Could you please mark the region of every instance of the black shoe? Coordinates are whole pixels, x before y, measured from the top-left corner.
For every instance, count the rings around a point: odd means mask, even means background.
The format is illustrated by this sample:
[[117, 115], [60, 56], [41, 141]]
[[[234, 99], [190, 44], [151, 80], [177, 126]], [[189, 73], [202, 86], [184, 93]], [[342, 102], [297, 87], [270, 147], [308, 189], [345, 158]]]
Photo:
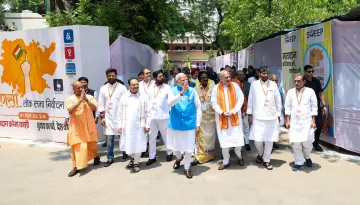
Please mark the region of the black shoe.
[[76, 167], [74, 167], [68, 175], [68, 177], [72, 177], [76, 175], [78, 172], [79, 174], [79, 169], [78, 171]]
[[194, 176], [193, 175], [190, 169], [186, 170], [186, 168], [184, 171], [187, 178], [190, 179]]
[[104, 167], [109, 167], [113, 162], [113, 160], [108, 160], [104, 165]]
[[148, 152], [144, 152], [141, 154], [141, 158], [145, 158], [149, 156], [149, 153]]
[[313, 145], [313, 147], [316, 151], [321, 152], [323, 152], [323, 148], [319, 145]]
[[133, 168], [134, 164], [134, 159], [131, 159], [128, 164], [127, 166], [126, 164], [126, 168], [129, 168], [127, 169]]
[[247, 151], [251, 151], [251, 146], [249, 144], [245, 144], [245, 148]]
[[107, 142], [105, 141], [102, 146], [103, 147], [107, 147]]
[[190, 163], [191, 166], [195, 166], [201, 163], [196, 159], [194, 161]]
[[125, 153], [127, 152], [123, 152], [122, 159], [127, 159], [128, 157], [129, 156]]
[[134, 173], [138, 173], [140, 170], [139, 165], [138, 164], [134, 164], [132, 168], [132, 172]]
[[146, 166], [148, 166], [156, 162], [156, 158], [152, 159], [150, 159], [146, 162]]
[[181, 161], [182, 161], [184, 157], [183, 155], [181, 159], [176, 159], [176, 160], [173, 166], [173, 169], [178, 169], [180, 166]]
[[274, 141], [273, 146], [274, 149], [279, 149], [279, 147]]
[[173, 153], [169, 154], [171, 155], [167, 155], [167, 159], [165, 159], [169, 162], [173, 160]]
[[95, 166], [99, 165], [101, 161], [100, 162], [100, 157], [98, 156], [94, 158], [93, 166]]

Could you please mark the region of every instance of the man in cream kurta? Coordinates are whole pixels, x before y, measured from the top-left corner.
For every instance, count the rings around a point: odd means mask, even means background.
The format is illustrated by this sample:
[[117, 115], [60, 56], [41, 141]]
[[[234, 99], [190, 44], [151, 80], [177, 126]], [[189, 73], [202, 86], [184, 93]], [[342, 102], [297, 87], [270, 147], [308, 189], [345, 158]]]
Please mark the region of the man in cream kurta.
[[[153, 76], [155, 80], [155, 84], [150, 87], [148, 91], [148, 95], [151, 109], [152, 109], [152, 119], [150, 124], [149, 145], [149, 159], [146, 165], [148, 166], [155, 162], [156, 162], [156, 140], [159, 130], [163, 140], [166, 147], [166, 134], [168, 126], [169, 114], [168, 94], [171, 92], [170, 87], [166, 84], [165, 84], [163, 79], [164, 75], [162, 70], [158, 70], [153, 73]], [[167, 157], [167, 161], [171, 161], [173, 157], [172, 150], [166, 148]]]
[[252, 125], [249, 138], [255, 141], [255, 145], [258, 151], [258, 155], [256, 161], [258, 163], [264, 162], [263, 164], [268, 170], [272, 170], [274, 168], [270, 163], [270, 156], [273, 146], [273, 142], [277, 142], [279, 138], [279, 120], [281, 112], [281, 98], [276, 83], [272, 81], [268, 80], [269, 69], [265, 66], [260, 68], [260, 79], [252, 83], [250, 89], [247, 112], [248, 116], [249, 125]]
[[139, 83], [137, 78], [130, 78], [128, 82], [130, 89], [121, 98], [117, 116], [118, 122], [117, 124], [118, 132], [122, 134], [121, 139], [120, 150], [124, 151], [132, 157], [132, 159], [127, 166], [127, 168], [132, 168], [132, 171], [135, 173], [140, 171], [139, 164], [141, 153], [146, 151], [146, 133], [150, 132], [151, 113], [151, 109], [148, 102], [148, 98], [144, 95], [140, 94], [139, 89]]
[[244, 161], [241, 155], [241, 148], [244, 144], [244, 138], [242, 126], [242, 121], [241, 108], [244, 101], [244, 97], [242, 92], [239, 86], [235, 83], [231, 82], [231, 75], [227, 70], [223, 70], [220, 74], [220, 83], [215, 86], [213, 90], [211, 100], [212, 106], [216, 113], [215, 116], [217, 132], [220, 145], [222, 149], [223, 161], [222, 165], [217, 169], [222, 170], [230, 166], [229, 160], [230, 156], [229, 152], [230, 148], [234, 147], [235, 154], [237, 155], [238, 162], [240, 166], [244, 166]]
[[100, 158], [98, 155], [98, 148], [97, 146], [98, 134], [93, 116], [93, 111], [97, 110], [97, 103], [95, 99], [91, 96], [86, 94], [82, 84], [78, 81], [73, 83], [74, 95], [69, 97], [66, 101], [66, 108], [71, 118], [69, 126], [69, 131], [67, 136], [67, 140], [68, 146], [71, 146], [71, 157], [73, 165], [73, 169], [71, 171], [68, 175], [70, 177], [74, 176], [78, 173], [80, 169], [86, 168], [88, 161], [94, 159], [94, 165], [100, 165]]
[[99, 99], [99, 105], [98, 110], [101, 114], [101, 123], [103, 127], [103, 131], [106, 136], [107, 140], [107, 155], [108, 161], [104, 165], [104, 167], [108, 167], [113, 163], [114, 157], [114, 141], [115, 135], [120, 135], [117, 131], [116, 123], [117, 119], [117, 113], [120, 100], [122, 96], [126, 91], [125, 86], [121, 84], [116, 81], [117, 75], [117, 70], [112, 68], [106, 69], [106, 76], [108, 80], [108, 83], [104, 85], [100, 88]]
[[144, 77], [143, 81], [139, 82], [139, 89], [140, 93], [145, 95], [148, 96], [148, 91], [150, 91], [150, 90], [154, 84], [154, 83], [153, 79], [152, 81], [151, 70], [147, 68], [145, 68], [141, 71], [144, 73]]
[[189, 83], [187, 76], [183, 73], [181, 73], [176, 76], [176, 80], [178, 83], [175, 87], [171, 88], [171, 92], [169, 92], [169, 96], [168, 102], [171, 107], [169, 123], [169, 126], [167, 134], [167, 148], [171, 149], [175, 152], [177, 159], [173, 166], [174, 169], [178, 169], [183, 158], [181, 152], [185, 152], [185, 161], [184, 165], [186, 177], [190, 179], [193, 177], [192, 173], [190, 169], [191, 157], [193, 151], [195, 147], [195, 136], [199, 134], [202, 117], [201, 103], [198, 95], [196, 91], [188, 85]]
[[295, 84], [296, 88], [293, 88], [288, 91], [285, 103], [285, 107], [286, 121], [285, 125], [288, 130], [290, 128], [289, 136], [289, 140], [293, 148], [293, 152], [295, 160], [295, 164], [293, 167], [293, 172], [301, 168], [305, 162], [308, 167], [312, 167], [312, 162], [310, 158], [310, 154], [312, 150], [314, 139], [314, 134], [316, 126], [316, 117], [318, 113], [317, 100], [316, 95], [313, 89], [305, 87], [306, 79], [300, 74], [295, 75]]

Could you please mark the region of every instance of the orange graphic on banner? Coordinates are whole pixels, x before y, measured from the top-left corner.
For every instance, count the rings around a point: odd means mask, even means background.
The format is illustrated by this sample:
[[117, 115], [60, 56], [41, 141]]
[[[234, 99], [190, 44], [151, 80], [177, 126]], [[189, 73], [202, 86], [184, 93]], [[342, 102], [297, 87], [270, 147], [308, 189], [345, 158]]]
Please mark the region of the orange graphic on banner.
[[20, 112], [18, 116], [21, 119], [26, 120], [24, 119], [29, 120], [47, 120], [49, 119], [49, 115], [46, 113], [42, 113], [26, 112]]
[[316, 49], [311, 49], [310, 52], [309, 59], [310, 57], [309, 61], [310, 63], [313, 67], [317, 67], [320, 66], [320, 62], [322, 61], [324, 57], [322, 51], [320, 49], [314, 48]]
[[3, 51], [1, 55], [2, 57], [0, 63], [3, 67], [3, 74], [1, 78], [1, 82], [7, 84], [17, 90], [22, 98], [26, 93], [33, 91], [42, 94], [46, 88], [50, 88], [46, 81], [43, 77], [45, 74], [52, 75], [54, 74], [57, 66], [56, 62], [50, 60], [51, 54], [55, 51], [56, 45], [55, 43], [51, 43], [50, 47], [43, 46], [43, 49], [40, 45], [40, 43], [33, 40], [27, 46], [23, 39], [18, 39], [11, 41], [5, 39], [2, 43], [2, 49]]

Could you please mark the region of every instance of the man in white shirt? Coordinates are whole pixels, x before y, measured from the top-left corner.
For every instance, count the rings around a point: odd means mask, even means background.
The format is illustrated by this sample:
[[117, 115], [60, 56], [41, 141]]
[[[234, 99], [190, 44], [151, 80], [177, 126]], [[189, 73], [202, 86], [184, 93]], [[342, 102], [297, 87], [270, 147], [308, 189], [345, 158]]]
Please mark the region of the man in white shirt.
[[139, 90], [140, 94], [143, 94], [148, 95], [149, 88], [152, 86], [153, 86], [154, 82], [152, 79], [152, 74], [150, 69], [146, 68], [145, 67], [142, 71], [144, 75], [143, 81], [139, 82]]
[[[185, 158], [184, 169], [186, 177], [190, 179], [193, 175], [190, 169], [191, 157], [193, 152], [195, 148], [195, 136], [199, 134], [202, 117], [201, 103], [199, 97], [197, 93], [194, 88], [189, 87], [189, 83], [188, 78], [185, 73], [179, 73], [175, 79], [179, 84], [172, 88], [170, 93], [169, 91], [168, 102], [171, 107], [170, 116], [167, 134], [167, 148], [175, 151], [177, 159], [173, 165], [173, 169], [179, 169], [181, 161]], [[184, 151], [185, 157], [180, 153]]]
[[223, 70], [220, 74], [220, 83], [215, 86], [212, 92], [211, 102], [212, 106], [215, 111], [215, 118], [218, 138], [222, 149], [223, 161], [222, 165], [219, 166], [218, 170], [223, 170], [230, 166], [230, 153], [229, 155], [230, 148], [234, 147], [235, 154], [237, 155], [238, 164], [241, 166], [244, 166], [244, 161], [241, 155], [241, 148], [244, 144], [244, 137], [242, 125], [242, 119], [241, 108], [244, 101], [243, 93], [240, 88], [237, 84], [231, 81], [231, 75], [227, 70]]
[[117, 113], [119, 105], [120, 100], [122, 96], [126, 91], [126, 87], [123, 85], [117, 82], [117, 70], [112, 68], [106, 69], [106, 76], [108, 80], [108, 83], [104, 85], [100, 88], [99, 101], [98, 112], [102, 113], [101, 114], [101, 123], [103, 127], [103, 131], [106, 136], [107, 140], [107, 150], [108, 154], [107, 155], [108, 161], [104, 165], [104, 167], [108, 167], [113, 163], [114, 157], [114, 141], [115, 135], [119, 135], [116, 125], [117, 125]]
[[252, 125], [250, 132], [250, 140], [255, 140], [255, 145], [258, 151], [258, 155], [256, 159], [256, 163], [260, 163], [263, 162], [263, 165], [269, 170], [274, 169], [270, 162], [270, 156], [273, 146], [273, 142], [277, 142], [279, 138], [279, 123], [281, 111], [281, 100], [280, 96], [279, 91], [276, 84], [268, 79], [269, 69], [265, 66], [260, 68], [260, 78], [262, 79], [256, 81], [251, 84], [248, 102], [248, 106], [247, 110], [249, 125]]
[[292, 169], [295, 171], [299, 170], [304, 164], [305, 161], [308, 167], [312, 167], [312, 162], [310, 158], [310, 154], [312, 150], [314, 139], [314, 134], [316, 126], [316, 116], [318, 115], [318, 111], [317, 100], [316, 95], [313, 89], [305, 87], [304, 86], [306, 82], [306, 78], [300, 73], [295, 75], [295, 84], [296, 88], [293, 88], [288, 91], [286, 99], [285, 106], [286, 121], [285, 125], [287, 129], [290, 129], [289, 134], [289, 140], [292, 145], [293, 149], [293, 153], [295, 160], [295, 164]]
[[148, 98], [144, 95], [140, 94], [139, 89], [139, 83], [137, 78], [130, 78], [128, 81], [129, 87], [129, 91], [122, 95], [120, 102], [118, 111], [117, 116], [118, 122], [117, 124], [118, 132], [121, 133], [121, 137], [120, 150], [124, 151], [132, 157], [132, 159], [126, 167], [133, 170], [131, 171], [134, 173], [140, 172], [139, 164], [141, 153], [145, 151], [147, 142], [146, 137], [146, 133], [150, 132], [150, 124], [152, 116], [150, 107], [148, 102]]
[[[162, 70], [158, 70], [153, 73], [153, 77], [155, 81], [154, 85], [149, 88], [148, 93], [149, 100], [150, 104], [149, 105], [152, 110], [152, 120], [150, 124], [149, 145], [149, 159], [146, 164], [148, 166], [155, 162], [156, 162], [156, 141], [158, 132], [160, 131], [163, 140], [166, 147], [166, 134], [168, 126], [169, 114], [168, 95], [170, 91], [170, 86], [164, 83], [163, 79], [164, 75]], [[167, 161], [171, 161], [173, 157], [172, 151], [166, 148], [167, 157]]]

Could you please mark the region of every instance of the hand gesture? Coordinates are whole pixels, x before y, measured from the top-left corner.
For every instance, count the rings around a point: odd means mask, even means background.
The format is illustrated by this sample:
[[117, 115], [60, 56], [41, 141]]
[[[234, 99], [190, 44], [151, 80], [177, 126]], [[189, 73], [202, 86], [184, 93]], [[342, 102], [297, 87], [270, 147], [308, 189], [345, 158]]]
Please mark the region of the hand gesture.
[[118, 128], [117, 132], [118, 130], [118, 134], [119, 132], [121, 135], [122, 131], [122, 128]]
[[21, 64], [21, 68], [23, 73], [25, 77], [29, 76], [30, 72], [31, 65], [30, 64], [28, 61], [27, 52], [25, 52], [25, 61]]
[[198, 136], [200, 132], [200, 127], [198, 125], [196, 128], [196, 136]]
[[188, 82], [185, 82], [181, 93], [183, 95], [187, 92], [189, 84]]
[[324, 106], [322, 112], [323, 115], [326, 115], [327, 113], [327, 108], [328, 107]]
[[95, 118], [95, 124], [99, 123], [98, 122], [98, 119], [100, 118], [96, 117]]
[[251, 117], [249, 114], [248, 118], [248, 122], [249, 126], [251, 126], [253, 122], [252, 114]]
[[103, 127], [106, 127], [106, 123], [105, 118], [102, 118], [101, 121], [101, 123]]
[[84, 90], [82, 92], [82, 101], [87, 101], [88, 100], [86, 94]]
[[144, 132], [147, 133], [151, 132], [150, 131], [150, 128], [144, 128]]

